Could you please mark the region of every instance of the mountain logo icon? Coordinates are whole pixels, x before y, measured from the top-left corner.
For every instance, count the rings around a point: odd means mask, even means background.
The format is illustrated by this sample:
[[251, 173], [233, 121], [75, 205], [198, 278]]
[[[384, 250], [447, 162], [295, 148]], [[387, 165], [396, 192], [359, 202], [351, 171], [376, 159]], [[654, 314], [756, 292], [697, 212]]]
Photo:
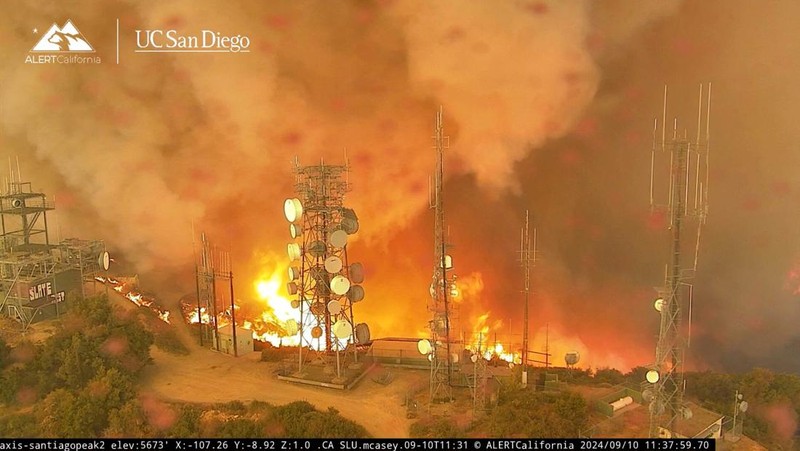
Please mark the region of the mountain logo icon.
[[67, 20], [63, 27], [59, 27], [54, 23], [31, 50], [31, 52], [94, 52], [93, 48], [82, 34], [72, 22], [71, 20]]

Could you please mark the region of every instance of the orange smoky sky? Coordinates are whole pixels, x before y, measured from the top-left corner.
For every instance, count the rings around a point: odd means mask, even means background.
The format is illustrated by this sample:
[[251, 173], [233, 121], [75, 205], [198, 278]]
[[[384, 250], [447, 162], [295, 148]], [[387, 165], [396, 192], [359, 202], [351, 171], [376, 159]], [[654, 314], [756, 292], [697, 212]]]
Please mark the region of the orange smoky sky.
[[[557, 363], [568, 349], [580, 350], [588, 365], [627, 368], [652, 361], [658, 323], [651, 303], [662, 280], [668, 240], [664, 220], [648, 215], [648, 165], [653, 117], [660, 114], [663, 84], [671, 85], [670, 109], [692, 133], [698, 83], [713, 81], [711, 207], [696, 280], [691, 358], [700, 367], [746, 368], [757, 364], [798, 371], [798, 318], [798, 177], [800, 41], [796, 29], [800, 6], [789, 0], [765, 3], [734, 1], [527, 1], [448, 3], [396, 0], [232, 2], [228, 1], [76, 1], [15, 4], [0, 17], [0, 153], [19, 158], [23, 176], [57, 199], [60, 235], [106, 240], [118, 258], [170, 300], [193, 290], [191, 224], [233, 252], [238, 298], [255, 298], [252, 281], [271, 266], [286, 265], [284, 251], [289, 235], [280, 206], [293, 193], [292, 161], [343, 163], [345, 151], [351, 163], [349, 205], [358, 212], [362, 227], [348, 252], [367, 267], [366, 298], [355, 310], [377, 336], [415, 335], [425, 331], [433, 252], [433, 223], [428, 207], [428, 179], [435, 165], [431, 138], [434, 112], [441, 104], [450, 141], [446, 159], [445, 206], [457, 273], [472, 290], [460, 303], [462, 321], [473, 322], [487, 311], [493, 328], [514, 341], [521, 335], [521, 274], [516, 255], [525, 209], [530, 210], [538, 232], [540, 257], [535, 269], [530, 331], [535, 348], [541, 348], [548, 325]], [[206, 29], [250, 38], [249, 52], [209, 54], [135, 54], [136, 30], [171, 30], [188, 35]], [[24, 64], [25, 57], [47, 27], [71, 19], [103, 60], [100, 64]], [[116, 65], [116, 18], [120, 28], [120, 62]]]

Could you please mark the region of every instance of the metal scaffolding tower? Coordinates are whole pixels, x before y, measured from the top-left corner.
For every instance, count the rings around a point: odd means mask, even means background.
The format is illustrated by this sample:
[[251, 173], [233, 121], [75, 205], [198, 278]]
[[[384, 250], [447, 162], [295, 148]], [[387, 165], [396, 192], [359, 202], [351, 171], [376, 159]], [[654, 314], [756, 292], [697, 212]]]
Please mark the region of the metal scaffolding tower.
[[[658, 121], [654, 121], [650, 189], [651, 211], [660, 210], [668, 215], [671, 235], [670, 259], [666, 269], [665, 282], [654, 307], [660, 314], [660, 326], [654, 367], [647, 374], [647, 382], [651, 385], [643, 393], [650, 403], [650, 437], [671, 437], [678, 421], [691, 415], [683, 403], [683, 369], [684, 353], [690, 342], [692, 297], [693, 289], [692, 280], [696, 271], [702, 226], [705, 222], [708, 210], [708, 165], [711, 89], [709, 83], [706, 107], [705, 137], [700, 136], [703, 108], [703, 86], [700, 87], [700, 99], [698, 107], [697, 133], [695, 142], [688, 141], [686, 133], [679, 137], [676, 118], [673, 122], [673, 131], [671, 139], [667, 139], [665, 127], [667, 112], [667, 90], [665, 86], [660, 152], [656, 143]], [[659, 156], [669, 155], [669, 183], [666, 205], [656, 205], [654, 192], [655, 162]], [[687, 225], [696, 227], [693, 262], [687, 266], [682, 257]], [[684, 300], [688, 300], [689, 314], [688, 335], [682, 328], [683, 314], [682, 309]]]
[[86, 282], [94, 282], [100, 271], [108, 270], [109, 259], [103, 242], [96, 240], [67, 239], [56, 245], [50, 243], [47, 219], [47, 213], [55, 209], [54, 204], [41, 192], [34, 191], [30, 182], [22, 182], [18, 165], [16, 172], [10, 169], [10, 177], [0, 193], [0, 222], [2, 247], [0, 251], [0, 313], [18, 321], [23, 332], [35, 321], [59, 316], [64, 311], [68, 293], [73, 292], [84, 298]]

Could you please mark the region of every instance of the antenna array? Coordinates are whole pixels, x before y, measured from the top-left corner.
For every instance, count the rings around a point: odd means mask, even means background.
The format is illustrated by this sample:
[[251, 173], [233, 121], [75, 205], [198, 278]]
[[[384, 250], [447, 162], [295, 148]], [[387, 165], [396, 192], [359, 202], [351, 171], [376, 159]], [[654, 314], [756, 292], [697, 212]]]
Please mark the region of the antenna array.
[[[709, 83], [707, 93], [705, 124], [705, 137], [701, 132], [702, 128], [704, 99], [701, 84], [698, 105], [697, 131], [694, 143], [690, 141], [686, 132], [679, 134], [677, 118], [673, 119], [672, 136], [668, 137], [666, 132], [667, 112], [667, 89], [665, 85], [661, 127], [661, 143], [657, 141], [659, 120], [654, 120], [650, 173], [650, 196], [651, 212], [662, 211], [670, 217], [668, 227], [671, 233], [670, 259], [666, 267], [665, 281], [654, 306], [661, 317], [654, 367], [647, 374], [647, 397], [650, 401], [650, 437], [671, 437], [681, 416], [687, 415], [688, 410], [683, 404], [683, 366], [685, 349], [690, 344], [691, 316], [693, 286], [691, 282], [696, 271], [702, 227], [705, 223], [708, 211], [709, 159], [711, 88]], [[656, 160], [669, 154], [669, 179], [666, 204], [657, 204], [655, 191]], [[693, 220], [696, 231], [693, 259], [691, 265], [684, 265], [682, 250], [685, 230], [689, 220]], [[685, 338], [681, 330], [682, 315], [682, 302], [686, 296], [689, 302], [689, 333]]]

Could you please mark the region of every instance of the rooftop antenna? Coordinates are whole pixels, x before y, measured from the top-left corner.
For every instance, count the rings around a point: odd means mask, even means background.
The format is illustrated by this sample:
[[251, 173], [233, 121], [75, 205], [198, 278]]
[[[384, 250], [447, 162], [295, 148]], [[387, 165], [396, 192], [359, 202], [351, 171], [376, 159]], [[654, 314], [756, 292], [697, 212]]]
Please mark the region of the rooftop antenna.
[[[706, 117], [706, 134], [704, 142], [701, 131], [703, 98], [703, 88], [701, 84], [699, 96], [697, 128], [695, 142], [688, 141], [688, 131], [680, 139], [677, 130], [677, 116], [673, 122], [672, 140], [666, 140], [665, 127], [667, 108], [667, 87], [664, 88], [664, 103], [662, 111], [662, 152], [651, 151], [651, 178], [650, 183], [651, 211], [661, 210], [669, 215], [669, 229], [671, 233], [671, 244], [670, 259], [666, 267], [665, 282], [654, 305], [661, 318], [654, 366], [647, 374], [647, 382], [653, 386], [648, 388], [650, 407], [650, 420], [649, 437], [672, 437], [679, 419], [686, 418], [687, 407], [683, 406], [685, 349], [690, 345], [693, 302], [693, 286], [691, 282], [696, 272], [702, 226], [705, 222], [708, 209], [707, 189], [708, 185], [708, 134], [710, 119]], [[667, 202], [663, 205], [656, 205], [654, 190], [655, 160], [669, 152], [669, 184]], [[697, 227], [693, 263], [687, 267], [682, 260], [683, 236], [687, 225]], [[685, 338], [679, 325], [683, 319], [682, 302], [684, 297], [688, 297], [688, 332]], [[709, 83], [707, 116], [710, 112], [711, 87]], [[694, 200], [690, 202], [689, 192], [694, 192]]]

